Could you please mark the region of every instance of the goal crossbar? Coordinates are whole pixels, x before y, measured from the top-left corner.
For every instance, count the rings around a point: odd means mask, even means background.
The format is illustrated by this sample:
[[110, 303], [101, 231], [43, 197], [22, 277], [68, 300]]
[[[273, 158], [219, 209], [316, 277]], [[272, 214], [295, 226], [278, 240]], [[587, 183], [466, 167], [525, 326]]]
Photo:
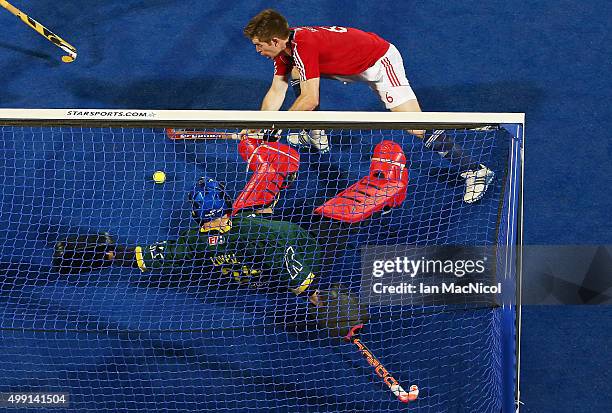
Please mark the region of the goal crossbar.
[[335, 111], [313, 112], [242, 111], [206, 110], [154, 110], [132, 109], [0, 109], [0, 120], [4, 125], [23, 124], [31, 124], [53, 126], [71, 126], [82, 125], [85, 120], [90, 126], [175, 127], [187, 126], [194, 127], [206, 126], [231, 127], [256, 126], [264, 128], [287, 127], [297, 126], [302, 127], [337, 128], [383, 127], [387, 129], [424, 128], [433, 125], [441, 129], [468, 128], [475, 128], [487, 125], [516, 124], [524, 124], [524, 113], [473, 113], [451, 112], [349, 112]]

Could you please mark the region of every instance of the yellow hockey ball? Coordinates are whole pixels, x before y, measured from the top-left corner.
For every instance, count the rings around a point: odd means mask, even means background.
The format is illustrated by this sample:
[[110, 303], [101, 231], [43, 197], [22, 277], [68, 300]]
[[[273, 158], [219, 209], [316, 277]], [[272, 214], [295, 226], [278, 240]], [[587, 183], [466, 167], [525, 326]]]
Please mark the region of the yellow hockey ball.
[[74, 61], [75, 60], [72, 56], [66, 55], [64, 56], [62, 56], [61, 60], [65, 63], [70, 63]]
[[158, 184], [161, 184], [165, 182], [166, 178], [166, 174], [162, 171], [155, 171], [153, 175], [153, 181]]

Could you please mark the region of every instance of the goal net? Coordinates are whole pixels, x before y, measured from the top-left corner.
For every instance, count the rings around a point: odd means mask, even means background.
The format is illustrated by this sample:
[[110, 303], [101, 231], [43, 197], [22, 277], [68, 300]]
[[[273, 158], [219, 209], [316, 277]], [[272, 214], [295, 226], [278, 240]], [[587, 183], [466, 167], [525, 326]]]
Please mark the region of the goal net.
[[2, 166], [0, 251], [0, 405], [61, 406], [67, 411], [384, 412], [407, 409], [419, 412], [511, 412], [517, 408], [519, 367], [521, 206], [523, 114], [284, 112], [76, 110], [6, 110], [0, 110]]

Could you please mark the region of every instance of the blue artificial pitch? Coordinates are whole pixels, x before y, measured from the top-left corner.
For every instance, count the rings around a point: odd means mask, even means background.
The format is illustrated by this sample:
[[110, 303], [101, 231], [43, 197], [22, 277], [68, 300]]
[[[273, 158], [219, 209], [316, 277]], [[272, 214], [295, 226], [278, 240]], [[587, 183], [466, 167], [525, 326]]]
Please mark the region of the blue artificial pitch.
[[[187, 277], [165, 272], [142, 273], [136, 269], [112, 268], [79, 275], [61, 276], [50, 269], [53, 243], [69, 234], [109, 231], [122, 244], [143, 244], [175, 238], [181, 230], [193, 227], [187, 193], [203, 174], [227, 183], [227, 192], [235, 197], [250, 177], [233, 141], [171, 141], [158, 129], [35, 128], [3, 127], [3, 169], [7, 171], [1, 191], [3, 226], [0, 238], [2, 257], [0, 307], [2, 332], [0, 370], [5, 371], [0, 391], [61, 391], [71, 394], [71, 411], [242, 411], [276, 409], [287, 411], [388, 411], [401, 406], [352, 346], [317, 335], [304, 335], [286, 327], [291, 314], [304, 310], [307, 301], [282, 292], [277, 294], [257, 292], [222, 279], [203, 281], [194, 273]], [[463, 187], [448, 163], [423, 147], [421, 141], [401, 131], [329, 131], [332, 151], [324, 155], [302, 149], [299, 177], [282, 196], [274, 214], [279, 218], [308, 224], [308, 211], [368, 173], [372, 148], [384, 138], [400, 143], [408, 159], [410, 177], [407, 200], [388, 214], [367, 220], [354, 235], [340, 261], [321, 275], [323, 285], [338, 282], [358, 290], [360, 281], [360, 245], [435, 244], [489, 245], [497, 244], [504, 207], [501, 201], [507, 187], [509, 135], [506, 131], [458, 132], [455, 138], [465, 151], [497, 172], [497, 178], [482, 201], [471, 206], [462, 202]], [[499, 411], [503, 403], [501, 310], [494, 305], [455, 309], [403, 306], [398, 308], [373, 305], [363, 340], [406, 387], [417, 382], [422, 393], [411, 409], [419, 411]], [[164, 170], [168, 178], [163, 185], [153, 183], [151, 175], [154, 170]]]

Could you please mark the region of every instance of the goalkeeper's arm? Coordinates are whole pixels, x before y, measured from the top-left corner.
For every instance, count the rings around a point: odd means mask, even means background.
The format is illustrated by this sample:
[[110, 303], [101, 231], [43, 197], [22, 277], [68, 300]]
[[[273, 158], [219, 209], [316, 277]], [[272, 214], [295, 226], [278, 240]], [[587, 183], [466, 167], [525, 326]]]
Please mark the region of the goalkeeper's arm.
[[56, 243], [53, 258], [53, 266], [55, 270], [64, 273], [81, 273], [114, 265], [138, 268], [143, 272], [155, 268], [181, 266], [185, 263], [193, 260], [195, 253], [193, 249], [197, 243], [193, 239], [198, 237], [198, 230], [184, 232], [176, 241], [161, 241], [145, 246], [125, 246], [117, 245], [114, 239], [107, 233], [71, 236], [66, 239]]

